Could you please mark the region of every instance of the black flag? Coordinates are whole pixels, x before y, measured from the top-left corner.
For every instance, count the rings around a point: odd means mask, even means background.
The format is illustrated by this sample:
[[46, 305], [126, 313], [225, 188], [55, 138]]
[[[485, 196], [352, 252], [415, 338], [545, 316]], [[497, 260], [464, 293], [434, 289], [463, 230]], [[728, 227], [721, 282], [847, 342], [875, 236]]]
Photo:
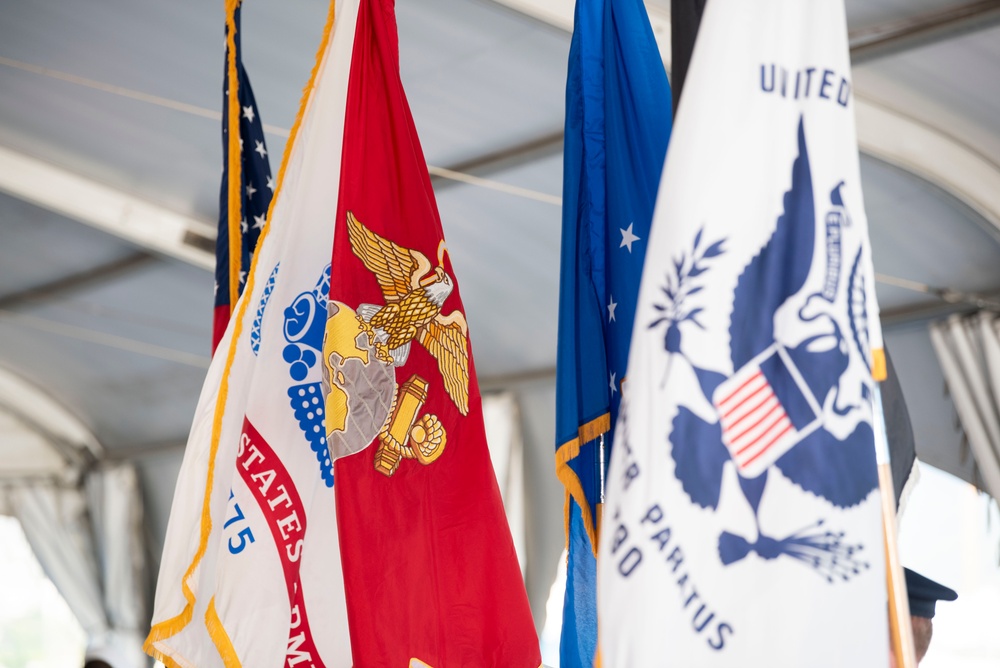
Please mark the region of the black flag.
[[704, 8], [707, 0], [671, 0], [671, 72], [670, 81], [672, 90], [674, 115], [676, 116], [682, 88], [685, 80]]
[[886, 345], [887, 378], [879, 384], [890, 454], [890, 463], [897, 511], [903, 489], [913, 469], [916, 458], [914, 433], [897, 373]]

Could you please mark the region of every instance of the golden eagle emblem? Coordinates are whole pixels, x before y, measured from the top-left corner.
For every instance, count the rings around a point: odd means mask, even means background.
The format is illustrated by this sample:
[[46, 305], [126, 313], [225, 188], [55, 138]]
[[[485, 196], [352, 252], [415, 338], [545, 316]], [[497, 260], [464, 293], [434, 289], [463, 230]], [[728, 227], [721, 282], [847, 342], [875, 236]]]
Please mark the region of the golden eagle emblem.
[[408, 356], [411, 343], [415, 338], [436, 360], [447, 392], [462, 415], [467, 415], [469, 398], [469, 369], [467, 323], [463, 314], [456, 310], [445, 316], [441, 314], [442, 306], [453, 289], [453, 282], [443, 268], [444, 242], [439, 245], [437, 267], [432, 268], [426, 256], [415, 250], [404, 248], [369, 230], [349, 211], [347, 215], [347, 227], [352, 250], [368, 270], [375, 274], [385, 298], [385, 305], [361, 304], [356, 311], [374, 329], [376, 345], [388, 353], [395, 366], [403, 366]]

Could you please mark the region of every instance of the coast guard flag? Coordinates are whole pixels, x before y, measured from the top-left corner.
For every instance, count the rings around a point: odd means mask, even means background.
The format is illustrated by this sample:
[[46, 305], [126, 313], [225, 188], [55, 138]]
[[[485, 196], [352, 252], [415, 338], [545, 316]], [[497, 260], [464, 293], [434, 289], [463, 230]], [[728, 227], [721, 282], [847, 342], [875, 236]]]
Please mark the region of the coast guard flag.
[[557, 374], [557, 432], [556, 473], [566, 487], [568, 564], [560, 654], [562, 668], [593, 666], [597, 639], [596, 598], [596, 529], [600, 522], [602, 437], [606, 454], [612, 450], [610, 427], [617, 415], [648, 231], [672, 122], [670, 88], [645, 10], [641, 0], [577, 0], [569, 61], [564, 159], [564, 195]]
[[[262, 123], [257, 112], [256, 102], [241, 58], [240, 7], [234, 6], [227, 7], [233, 29], [233, 49], [226, 49], [226, 69], [224, 78], [223, 131], [223, 173], [220, 191], [220, 210], [216, 251], [215, 291], [212, 348], [214, 353], [225, 331], [237, 298], [242, 291], [253, 253], [262, 230], [275, 185], [271, 173]], [[238, 134], [229, 137], [230, 120], [237, 120]], [[229, 85], [231, 69], [239, 83], [231, 90]]]
[[887, 597], [872, 419], [873, 378], [884, 377], [884, 360], [860, 179], [844, 9], [841, 0], [710, 1], [706, 8], [658, 198], [636, 312], [625, 393], [608, 480], [598, 568], [601, 666], [746, 666], [880, 667], [888, 665]]
[[335, 226], [329, 316], [323, 360], [330, 383], [325, 422], [333, 455], [357, 453], [335, 461], [337, 516], [355, 666], [538, 668], [540, 660], [539, 644], [486, 442], [482, 409], [463, 306], [449, 249], [446, 245], [426, 165], [400, 79], [398, 46], [393, 0], [357, 0], [338, 5], [339, 19], [357, 21], [351, 60], [336, 216], [327, 223]]

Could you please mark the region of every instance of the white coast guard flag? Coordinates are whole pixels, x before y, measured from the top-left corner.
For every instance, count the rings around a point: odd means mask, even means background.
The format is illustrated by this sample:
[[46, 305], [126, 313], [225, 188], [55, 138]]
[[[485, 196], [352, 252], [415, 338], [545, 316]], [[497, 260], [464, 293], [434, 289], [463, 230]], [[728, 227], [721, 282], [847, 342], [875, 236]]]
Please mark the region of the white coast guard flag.
[[169, 666], [352, 666], [335, 514], [332, 461], [324, 439], [321, 346], [326, 319], [348, 79], [358, 8], [357, 0], [336, 2], [336, 22], [327, 31], [280, 176], [274, 205], [244, 292], [211, 365], [197, 409], [174, 498], [157, 587], [152, 627], [145, 649]]
[[636, 314], [622, 410], [608, 480], [599, 558], [600, 648], [603, 668], [737, 666], [888, 666], [887, 602], [872, 419], [873, 380], [884, 366], [859, 168], [843, 0], [710, 0], [704, 15], [660, 188]]

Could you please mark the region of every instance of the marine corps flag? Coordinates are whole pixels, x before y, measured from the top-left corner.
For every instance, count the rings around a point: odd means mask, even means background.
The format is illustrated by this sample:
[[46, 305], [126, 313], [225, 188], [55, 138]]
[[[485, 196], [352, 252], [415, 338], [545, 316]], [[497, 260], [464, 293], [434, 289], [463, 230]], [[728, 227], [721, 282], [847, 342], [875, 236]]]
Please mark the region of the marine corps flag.
[[689, 668], [735, 666], [885, 667], [889, 664], [886, 581], [873, 427], [873, 378], [883, 378], [885, 367], [860, 179], [843, 0], [709, 1], [701, 24], [657, 202], [636, 311], [624, 397], [609, 474], [598, 565], [600, 652], [604, 668], [675, 665]]
[[326, 344], [322, 355], [330, 383], [326, 425], [334, 457], [364, 450], [337, 460], [335, 467], [337, 514], [355, 666], [538, 668], [540, 661], [538, 642], [487, 446], [468, 328], [449, 250], [446, 245], [424, 158], [400, 80], [397, 35], [392, 0], [357, 0], [338, 8], [341, 16], [357, 16], [347, 98]]

